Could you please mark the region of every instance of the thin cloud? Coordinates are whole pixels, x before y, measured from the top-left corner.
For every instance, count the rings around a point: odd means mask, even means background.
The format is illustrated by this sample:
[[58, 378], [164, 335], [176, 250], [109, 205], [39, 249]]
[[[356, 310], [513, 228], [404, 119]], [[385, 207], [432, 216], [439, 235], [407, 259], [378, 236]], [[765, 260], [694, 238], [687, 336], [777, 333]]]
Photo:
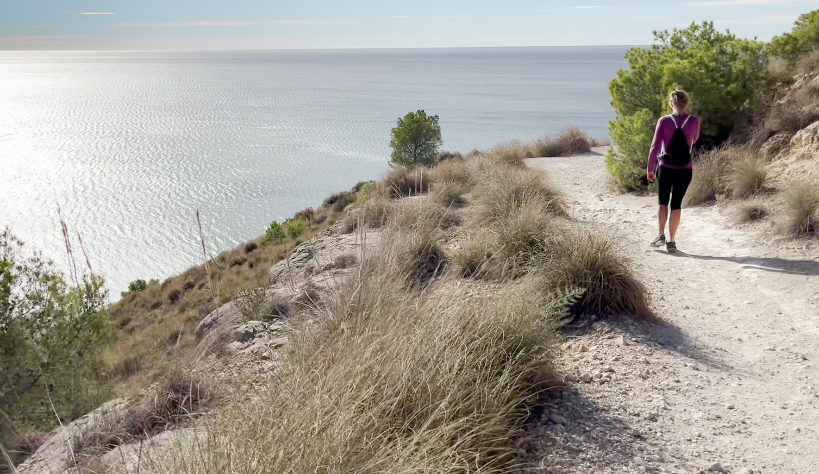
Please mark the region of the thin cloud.
[[448, 18], [467, 18], [471, 17], [471, 15], [449, 15]]
[[413, 17], [409, 16], [399, 15], [394, 15], [396, 16], [391, 16], [388, 18], [393, 19], [410, 19]]
[[536, 12], [549, 12], [553, 10], [545, 9], [538, 9], [540, 10], [536, 10]]
[[732, 6], [770, 5], [776, 4], [799, 3], [816, 3], [816, 0], [724, 0], [720, 1], [712, 1], [688, 3], [685, 6], [698, 7], [709, 7]]
[[138, 27], [157, 28], [180, 27], [229, 27], [252, 26], [265, 26], [280, 25], [291, 26], [312, 25], [316, 26], [346, 24], [350, 24], [350, 22], [340, 21], [300, 20], [279, 20], [275, 21], [196, 21], [182, 22], [160, 23], [126, 23], [114, 25], [118, 27]]
[[112, 12], [79, 12], [76, 14], [81, 15], [113, 15], [116, 13]]
[[713, 22], [717, 25], [730, 25], [753, 24], [792, 24], [798, 19], [798, 15], [770, 15], [772, 16], [761, 17], [753, 19], [737, 20], [716, 20]]
[[585, 6], [578, 6], [568, 7], [571, 9], [618, 9], [622, 7], [619, 7], [607, 6], [591, 5], [587, 5]]

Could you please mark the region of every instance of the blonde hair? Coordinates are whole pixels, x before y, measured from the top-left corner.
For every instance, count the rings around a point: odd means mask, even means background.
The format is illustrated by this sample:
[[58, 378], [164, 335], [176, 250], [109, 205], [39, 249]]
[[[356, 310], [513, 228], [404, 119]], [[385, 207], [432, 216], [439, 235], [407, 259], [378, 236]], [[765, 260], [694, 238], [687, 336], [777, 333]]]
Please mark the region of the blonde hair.
[[681, 90], [674, 90], [670, 95], [670, 103], [675, 106], [681, 110], [685, 110], [689, 103], [688, 95], [685, 91]]

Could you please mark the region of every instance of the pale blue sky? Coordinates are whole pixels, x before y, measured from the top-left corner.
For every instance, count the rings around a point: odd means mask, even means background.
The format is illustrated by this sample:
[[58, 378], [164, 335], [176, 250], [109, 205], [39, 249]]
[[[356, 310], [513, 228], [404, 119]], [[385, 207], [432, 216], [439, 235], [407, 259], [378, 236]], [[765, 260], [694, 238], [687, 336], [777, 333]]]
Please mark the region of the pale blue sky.
[[798, 15], [819, 7], [819, 0], [683, 0], [679, 1], [637, 0], [508, 0], [504, 1], [472, 0], [347, 0], [273, 0], [139, 0], [0, 0], [0, 50], [63, 49], [200, 49], [415, 47], [592, 45], [630, 45], [650, 43], [652, 30], [684, 26], [693, 21], [713, 20], [723, 29], [727, 28], [744, 37], [758, 37], [764, 40], [789, 29]]

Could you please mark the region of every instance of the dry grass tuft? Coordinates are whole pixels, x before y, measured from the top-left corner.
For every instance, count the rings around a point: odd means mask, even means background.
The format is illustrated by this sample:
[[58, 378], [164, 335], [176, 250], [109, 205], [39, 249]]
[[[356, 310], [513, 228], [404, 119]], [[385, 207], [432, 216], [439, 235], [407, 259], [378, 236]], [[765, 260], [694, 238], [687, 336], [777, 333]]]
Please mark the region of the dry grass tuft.
[[460, 184], [468, 191], [473, 185], [468, 161], [461, 159], [452, 159], [439, 163], [429, 171], [434, 183], [443, 185], [448, 184]]
[[578, 128], [576, 127], [570, 127], [555, 136], [539, 140], [533, 145], [531, 153], [537, 157], [559, 157], [577, 155], [587, 153], [591, 151], [592, 147], [596, 146], [596, 142]]
[[727, 163], [732, 162], [732, 157], [735, 152], [733, 148], [729, 147], [725, 147], [709, 151], [703, 155], [699, 162], [694, 165], [692, 181], [688, 189], [683, 202], [685, 207], [697, 206], [716, 201], [717, 195], [724, 192], [724, 176], [728, 167]]
[[467, 204], [464, 196], [469, 190], [467, 186], [459, 183], [450, 183], [440, 184], [436, 183], [432, 188], [430, 192], [430, 198], [438, 204], [448, 208], [462, 208]]
[[382, 195], [375, 195], [366, 200], [363, 204], [353, 209], [349, 210], [342, 223], [342, 228], [345, 233], [351, 233], [359, 228], [378, 228], [383, 227], [387, 223], [390, 216], [394, 210], [394, 204]]
[[486, 230], [480, 230], [469, 236], [463, 247], [457, 250], [453, 257], [453, 261], [460, 275], [467, 278], [487, 276], [489, 269], [489, 262], [492, 261], [493, 238]]
[[635, 275], [628, 258], [619, 250], [615, 241], [595, 233], [584, 232], [577, 229], [566, 229], [553, 234], [554, 250], [538, 271], [544, 272], [544, 278], [549, 291], [559, 294], [579, 288], [583, 294], [572, 307], [571, 312], [575, 315], [591, 314], [599, 316], [622, 316], [636, 318], [649, 318], [653, 316], [649, 308], [649, 292]]
[[767, 166], [764, 161], [752, 156], [748, 156], [733, 163], [728, 180], [728, 187], [733, 198], [747, 198], [753, 196], [763, 188], [767, 175]]
[[411, 169], [404, 167], [399, 167], [388, 174], [380, 184], [386, 196], [392, 198], [400, 198], [427, 193], [432, 183], [430, 175], [426, 169], [420, 167]]
[[530, 147], [519, 141], [512, 141], [507, 143], [495, 146], [488, 151], [485, 155], [494, 162], [500, 164], [520, 168], [524, 167], [524, 159], [533, 157]]
[[793, 183], [785, 194], [785, 200], [787, 216], [787, 231], [793, 235], [799, 237], [814, 235], [817, 230], [817, 224], [819, 221], [819, 183], [811, 182], [802, 182], [798, 183]]
[[[297, 330], [281, 360], [275, 381], [259, 401], [235, 406], [212, 422], [208, 439], [152, 463], [154, 472], [211, 474], [227, 472], [353, 472], [367, 474], [390, 472], [459, 473], [465, 472], [504, 473], [520, 468], [513, 444], [530, 412], [527, 408], [550, 378], [550, 364], [544, 347], [553, 337], [551, 318], [556, 309], [540, 290], [540, 283], [525, 280], [493, 296], [478, 298], [459, 293], [436, 298], [419, 298], [406, 291], [403, 279], [390, 269], [370, 266], [329, 302], [318, 322]], [[386, 240], [381, 252], [401, 254], [405, 246], [397, 240]]]
[[483, 173], [475, 201], [479, 219], [485, 222], [497, 221], [513, 214], [525, 204], [536, 207], [544, 214], [566, 216], [567, 212], [562, 196], [557, 190], [545, 184], [543, 174], [533, 170], [497, 166]]

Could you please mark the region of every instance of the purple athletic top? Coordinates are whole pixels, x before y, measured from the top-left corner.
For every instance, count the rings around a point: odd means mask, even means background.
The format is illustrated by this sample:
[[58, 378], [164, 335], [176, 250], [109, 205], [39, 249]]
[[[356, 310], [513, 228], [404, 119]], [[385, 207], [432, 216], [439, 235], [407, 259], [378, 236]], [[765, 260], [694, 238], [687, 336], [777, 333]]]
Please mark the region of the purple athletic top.
[[[649, 154], [647, 168], [650, 172], [654, 170], [658, 159], [658, 155], [665, 152], [677, 127], [681, 127], [688, 141], [690, 149], [699, 138], [700, 130], [700, 123], [697, 117], [686, 114], [674, 116], [670, 115], [660, 118], [657, 124], [654, 137]], [[689, 169], [693, 168], [693, 161], [685, 165], [679, 166], [674, 166], [661, 163], [664, 167], [675, 169]]]

